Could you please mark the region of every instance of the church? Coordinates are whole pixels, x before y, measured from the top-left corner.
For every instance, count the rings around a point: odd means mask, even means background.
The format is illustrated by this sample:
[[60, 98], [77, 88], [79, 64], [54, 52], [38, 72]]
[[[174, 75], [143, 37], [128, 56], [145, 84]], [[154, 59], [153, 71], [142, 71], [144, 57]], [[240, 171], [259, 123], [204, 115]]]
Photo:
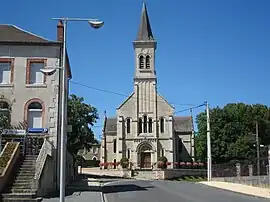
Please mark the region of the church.
[[169, 162], [180, 162], [184, 161], [189, 162], [194, 160], [194, 134], [193, 121], [191, 116], [174, 116], [174, 107], [169, 104], [158, 92], [157, 87], [157, 76], [155, 68], [155, 54], [157, 43], [153, 35], [147, 10], [144, 2], [141, 16], [141, 20], [137, 37], [133, 42], [133, 46], [135, 55], [135, 60], [134, 91], [116, 110], [116, 117], [106, 117], [104, 122], [103, 135], [101, 146], [100, 162], [119, 162], [123, 156], [128, 158], [135, 168], [150, 168], [158, 161], [159, 157], [165, 156]]

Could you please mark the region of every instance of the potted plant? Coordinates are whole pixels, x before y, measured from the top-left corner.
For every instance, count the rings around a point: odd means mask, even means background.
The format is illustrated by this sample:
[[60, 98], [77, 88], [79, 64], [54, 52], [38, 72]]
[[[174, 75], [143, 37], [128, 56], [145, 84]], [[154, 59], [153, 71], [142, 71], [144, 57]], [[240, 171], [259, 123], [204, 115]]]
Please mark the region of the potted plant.
[[167, 167], [167, 162], [168, 162], [167, 158], [163, 156], [164, 157], [160, 157], [157, 163], [157, 167], [162, 169], [166, 169]]
[[122, 157], [120, 161], [120, 164], [123, 169], [127, 169], [129, 165], [129, 161], [128, 158], [124, 157]]
[[180, 162], [179, 164], [180, 168], [185, 168], [186, 165], [185, 162]]
[[99, 162], [100, 169], [102, 169], [102, 168], [104, 165], [105, 164], [101, 162], [100, 164]]

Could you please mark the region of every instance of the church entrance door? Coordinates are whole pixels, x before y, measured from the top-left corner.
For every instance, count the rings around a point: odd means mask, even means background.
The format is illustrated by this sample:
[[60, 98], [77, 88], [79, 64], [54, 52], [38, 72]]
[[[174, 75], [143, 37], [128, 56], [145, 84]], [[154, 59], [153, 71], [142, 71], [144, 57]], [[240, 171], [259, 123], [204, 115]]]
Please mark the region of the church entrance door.
[[141, 155], [141, 167], [144, 168], [151, 168], [151, 153], [149, 152], [142, 152]]

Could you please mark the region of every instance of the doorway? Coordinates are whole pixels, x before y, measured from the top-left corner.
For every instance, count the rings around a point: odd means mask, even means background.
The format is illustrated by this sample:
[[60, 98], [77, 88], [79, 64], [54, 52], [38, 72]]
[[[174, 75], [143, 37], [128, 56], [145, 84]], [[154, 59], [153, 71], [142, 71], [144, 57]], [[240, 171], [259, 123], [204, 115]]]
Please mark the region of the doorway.
[[151, 168], [151, 153], [149, 152], [142, 152], [141, 155], [141, 168]]

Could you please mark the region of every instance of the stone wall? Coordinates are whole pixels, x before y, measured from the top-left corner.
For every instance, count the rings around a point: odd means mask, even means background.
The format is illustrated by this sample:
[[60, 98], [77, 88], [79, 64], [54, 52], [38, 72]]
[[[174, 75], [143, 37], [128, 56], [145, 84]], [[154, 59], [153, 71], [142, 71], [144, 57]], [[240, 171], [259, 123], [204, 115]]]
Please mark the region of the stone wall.
[[135, 177], [139, 179], [146, 179], [153, 180], [157, 179], [162, 180], [168, 179], [179, 178], [183, 176], [206, 176], [206, 170], [202, 169], [168, 169], [164, 170], [136, 170], [135, 173], [136, 176]]
[[82, 170], [81, 168], [82, 174], [95, 175], [102, 176], [106, 176], [121, 177], [128, 178], [132, 177], [132, 171], [130, 170], [114, 169], [105, 169], [99, 170], [101, 169], [82, 168]]
[[51, 157], [47, 156], [40, 179], [39, 183], [39, 187], [37, 195], [40, 196], [44, 196], [53, 192], [55, 187], [54, 186], [54, 174], [53, 159]]
[[133, 177], [137, 179], [159, 180], [171, 179], [175, 178], [179, 178], [183, 176], [206, 176], [206, 170], [202, 169], [175, 169], [155, 170], [138, 170], [130, 171], [132, 170], [112, 169], [102, 169], [102, 170], [95, 168], [81, 168], [83, 169], [78, 168], [78, 170], [79, 174], [82, 170], [82, 174], [94, 175], [103, 176], [111, 176], [128, 178]]
[[235, 183], [244, 184], [253, 186], [266, 188], [270, 188], [270, 176], [265, 175], [263, 176], [249, 176], [231, 177], [216, 177], [211, 179], [214, 181], [219, 181]]

